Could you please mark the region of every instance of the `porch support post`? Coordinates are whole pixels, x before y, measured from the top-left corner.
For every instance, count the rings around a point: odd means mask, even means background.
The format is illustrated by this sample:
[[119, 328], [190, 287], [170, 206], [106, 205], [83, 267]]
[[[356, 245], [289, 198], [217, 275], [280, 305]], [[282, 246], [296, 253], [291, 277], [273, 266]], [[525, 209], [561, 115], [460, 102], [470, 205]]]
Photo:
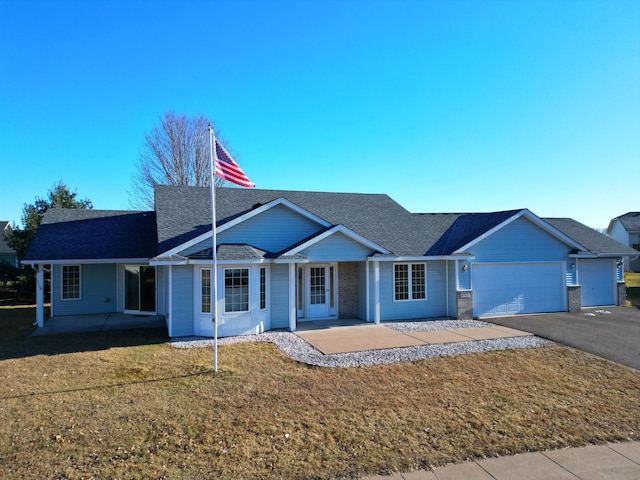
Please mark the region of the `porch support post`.
[[44, 265], [38, 263], [36, 273], [36, 318], [37, 326], [41, 329], [44, 325]]
[[374, 273], [374, 324], [380, 324], [380, 270], [379, 261], [375, 260], [373, 261]]
[[296, 263], [290, 263], [289, 266], [289, 328], [291, 332], [295, 332], [296, 328], [296, 283], [295, 285], [296, 279]]

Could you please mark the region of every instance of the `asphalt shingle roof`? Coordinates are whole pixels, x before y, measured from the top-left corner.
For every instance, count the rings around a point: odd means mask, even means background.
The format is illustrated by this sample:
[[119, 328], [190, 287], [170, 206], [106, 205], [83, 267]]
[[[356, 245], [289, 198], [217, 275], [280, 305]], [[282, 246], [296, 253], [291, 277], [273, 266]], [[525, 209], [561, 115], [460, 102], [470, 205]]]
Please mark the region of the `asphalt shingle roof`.
[[586, 248], [589, 252], [601, 254], [632, 254], [637, 252], [631, 248], [593, 229], [570, 218], [544, 218], [545, 221]]
[[620, 221], [624, 228], [629, 232], [636, 232], [640, 231], [640, 212], [629, 212], [621, 216], [617, 217]]
[[[343, 225], [373, 242], [399, 255], [413, 254], [418, 250], [426, 251], [424, 239], [413, 227], [413, 215], [388, 196], [383, 194], [365, 194], [229, 188], [216, 188], [216, 223], [221, 225], [255, 208], [282, 197], [321, 218], [332, 225]], [[156, 191], [156, 208], [158, 212], [158, 238], [160, 251], [167, 251], [209, 230], [211, 223], [210, 189], [205, 187], [175, 187], [157, 186]]]
[[[387, 195], [230, 188], [216, 188], [216, 223], [220, 226], [264, 204], [283, 198], [322, 219], [330, 225], [342, 225], [398, 256], [451, 255], [466, 244], [523, 210], [513, 210], [489, 213], [410, 213]], [[49, 209], [24, 260], [148, 258], [156, 257], [211, 230], [210, 188], [204, 187], [157, 186], [155, 192], [156, 212], [61, 209]], [[571, 219], [554, 218], [544, 220], [593, 253], [634, 254], [634, 250]], [[269, 258], [284, 252], [266, 252], [249, 245], [220, 245], [217, 257], [221, 259], [238, 260]], [[189, 257], [207, 259], [212, 258], [210, 249]]]
[[153, 258], [157, 251], [156, 226], [156, 217], [154, 212], [71, 209], [49, 209], [45, 214], [41, 224], [24, 260], [107, 259]]
[[[512, 210], [503, 212], [485, 213], [457, 214], [457, 217], [449, 227], [427, 251], [426, 255], [450, 255], [462, 247], [513, 216], [522, 210]], [[431, 221], [431, 217], [424, 220]]]

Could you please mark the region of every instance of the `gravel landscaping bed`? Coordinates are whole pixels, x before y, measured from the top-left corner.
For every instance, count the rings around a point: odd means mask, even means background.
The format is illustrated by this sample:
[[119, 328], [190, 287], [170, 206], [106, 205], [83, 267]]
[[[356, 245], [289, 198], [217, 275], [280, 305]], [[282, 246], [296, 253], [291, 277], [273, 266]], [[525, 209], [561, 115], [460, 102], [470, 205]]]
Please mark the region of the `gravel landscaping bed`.
[[[293, 359], [307, 364], [325, 367], [346, 367], [369, 366], [422, 359], [448, 355], [464, 354], [518, 348], [537, 348], [550, 345], [552, 342], [534, 336], [516, 337], [497, 339], [417, 346], [325, 355], [295, 334], [287, 331], [270, 331], [260, 334], [220, 338], [217, 345], [226, 345], [247, 342], [270, 342], [276, 345], [278, 349]], [[383, 322], [388, 328], [401, 332], [430, 331], [493, 326], [489, 323], [478, 321], [459, 321], [455, 320], [435, 321], [415, 320], [417, 321]], [[170, 341], [175, 348], [195, 348], [212, 347], [214, 342], [213, 338], [195, 337], [184, 337]]]

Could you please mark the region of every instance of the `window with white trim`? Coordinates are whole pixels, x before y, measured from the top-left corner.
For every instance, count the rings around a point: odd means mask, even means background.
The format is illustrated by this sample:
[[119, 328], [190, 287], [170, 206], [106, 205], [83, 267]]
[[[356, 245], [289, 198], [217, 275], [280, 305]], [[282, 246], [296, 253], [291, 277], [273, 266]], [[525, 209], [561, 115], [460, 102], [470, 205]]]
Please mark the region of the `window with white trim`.
[[201, 313], [211, 313], [212, 309], [211, 300], [211, 293], [212, 289], [211, 278], [211, 269], [201, 269]]
[[69, 300], [80, 299], [81, 272], [80, 265], [62, 265], [62, 289], [61, 294], [63, 300]]
[[225, 294], [225, 312], [245, 312], [249, 310], [249, 268], [232, 268], [224, 270]]
[[262, 310], [266, 309], [266, 267], [261, 267], [259, 271], [259, 298], [260, 304], [259, 308]]
[[426, 263], [407, 263], [405, 264], [394, 264], [394, 301], [401, 301], [422, 300], [426, 299]]

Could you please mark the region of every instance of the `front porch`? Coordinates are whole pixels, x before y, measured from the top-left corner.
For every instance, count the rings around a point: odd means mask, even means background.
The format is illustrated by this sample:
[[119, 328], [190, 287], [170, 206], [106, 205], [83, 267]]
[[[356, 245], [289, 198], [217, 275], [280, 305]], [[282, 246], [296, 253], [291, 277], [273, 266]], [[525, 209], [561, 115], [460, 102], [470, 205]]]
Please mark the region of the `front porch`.
[[135, 315], [120, 313], [105, 313], [103, 314], [73, 315], [59, 316], [55, 316], [48, 319], [41, 328], [36, 329], [31, 335], [33, 336], [50, 335], [83, 332], [91, 332], [113, 330], [119, 330], [143, 328], [166, 328], [166, 322], [164, 316], [154, 315]]

